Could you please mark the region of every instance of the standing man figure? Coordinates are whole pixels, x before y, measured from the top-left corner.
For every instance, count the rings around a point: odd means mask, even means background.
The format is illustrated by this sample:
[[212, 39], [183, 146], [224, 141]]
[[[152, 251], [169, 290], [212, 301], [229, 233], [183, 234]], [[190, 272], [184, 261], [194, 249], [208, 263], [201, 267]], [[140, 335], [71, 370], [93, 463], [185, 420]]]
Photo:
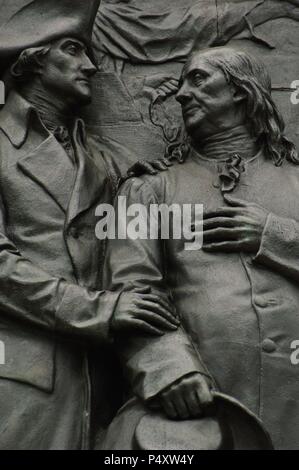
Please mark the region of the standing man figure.
[[[263, 64], [245, 53], [226, 48], [216, 48], [204, 51], [195, 50], [188, 59], [183, 71], [177, 98], [181, 105], [189, 142], [177, 150], [183, 163], [177, 164], [165, 173], [128, 180], [121, 189], [119, 195], [127, 198], [127, 205], [140, 204], [147, 207], [178, 204], [183, 210], [184, 204], [204, 204], [203, 249], [187, 252], [184, 239], [177, 239], [170, 234], [169, 239], [142, 239], [110, 240], [105, 274], [112, 273], [106, 281], [106, 287], [122, 290], [126, 285], [149, 286], [162, 297], [171, 294], [185, 331], [171, 332], [158, 339], [140, 335], [120, 341], [120, 349], [127, 375], [135, 394], [145, 402], [160, 406], [171, 420], [198, 418], [214, 399], [210, 388], [215, 388], [239, 401], [260, 418], [271, 435], [275, 449], [299, 449], [299, 401], [298, 368], [291, 361], [291, 343], [299, 338], [299, 220], [298, 215], [299, 159], [294, 145], [285, 137], [283, 120], [271, 97], [271, 80]], [[115, 429], [121, 429], [121, 413]], [[124, 407], [123, 414], [124, 420], [129, 418]]]
[[[111, 343], [113, 332], [130, 328], [140, 328], [155, 334], [161, 334], [163, 330], [176, 328], [177, 321], [172, 318], [168, 306], [144, 289], [126, 293], [101, 291], [103, 245], [95, 237], [95, 209], [100, 202], [111, 203], [115, 186], [114, 169], [105, 156], [93, 149], [87, 140], [83, 121], [77, 118], [79, 108], [91, 101], [91, 77], [96, 71], [90, 46], [93, 22], [99, 5], [99, 0], [38, 0], [32, 2], [17, 13], [0, 31], [0, 54], [1, 68], [6, 67], [4, 81], [10, 90], [6, 103], [0, 113], [1, 201], [0, 234], [0, 339], [5, 347], [5, 364], [0, 366], [0, 449], [84, 449], [90, 446], [91, 400], [92, 394], [88, 350], [92, 343], [96, 348]], [[103, 365], [109, 360], [109, 350], [100, 357]]]

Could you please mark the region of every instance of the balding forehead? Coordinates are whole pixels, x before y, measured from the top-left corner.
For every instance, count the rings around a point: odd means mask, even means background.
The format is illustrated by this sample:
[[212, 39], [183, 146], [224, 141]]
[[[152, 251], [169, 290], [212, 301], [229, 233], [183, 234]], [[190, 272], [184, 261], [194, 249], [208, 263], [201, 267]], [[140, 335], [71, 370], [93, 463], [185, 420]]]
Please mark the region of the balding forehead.
[[199, 70], [206, 71], [207, 73], [215, 71], [216, 67], [209, 63], [209, 59], [208, 54], [202, 53], [199, 52], [192, 55], [187, 61], [184, 66], [182, 71], [181, 78], [182, 80], [194, 70]]

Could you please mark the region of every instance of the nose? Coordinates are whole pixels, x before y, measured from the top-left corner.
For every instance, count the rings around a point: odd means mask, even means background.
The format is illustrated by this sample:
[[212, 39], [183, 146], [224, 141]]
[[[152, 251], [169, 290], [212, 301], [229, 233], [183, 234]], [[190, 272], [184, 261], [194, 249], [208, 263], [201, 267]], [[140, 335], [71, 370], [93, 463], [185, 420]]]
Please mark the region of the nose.
[[89, 77], [91, 77], [97, 72], [97, 68], [92, 61], [90, 57], [86, 54], [84, 54], [84, 59], [83, 63], [81, 67], [82, 71]]
[[191, 98], [191, 94], [187, 84], [185, 82], [180, 88], [176, 95], [176, 100], [182, 105], [186, 104]]

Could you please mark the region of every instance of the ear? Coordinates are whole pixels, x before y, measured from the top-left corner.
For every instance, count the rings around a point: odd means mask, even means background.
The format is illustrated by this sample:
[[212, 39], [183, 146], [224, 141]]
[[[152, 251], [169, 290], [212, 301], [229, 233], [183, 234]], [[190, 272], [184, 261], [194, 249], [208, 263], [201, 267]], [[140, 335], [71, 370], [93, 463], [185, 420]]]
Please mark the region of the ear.
[[36, 48], [32, 50], [32, 63], [34, 70], [35, 73], [39, 75], [42, 74], [44, 65], [44, 60], [45, 56], [49, 53], [50, 49], [50, 46], [43, 46], [45, 47]]
[[32, 48], [27, 49], [22, 52], [16, 62], [12, 65], [11, 69], [11, 73], [14, 78], [19, 78], [27, 76], [33, 73], [37, 74], [41, 74], [43, 69], [43, 59], [45, 55], [49, 52], [50, 48], [51, 47], [45, 46], [44, 47]]
[[245, 100], [247, 96], [245, 92], [246, 91], [241, 90], [241, 89], [236, 87], [236, 86], [232, 84], [230, 85], [233, 98], [235, 104], [238, 104]]

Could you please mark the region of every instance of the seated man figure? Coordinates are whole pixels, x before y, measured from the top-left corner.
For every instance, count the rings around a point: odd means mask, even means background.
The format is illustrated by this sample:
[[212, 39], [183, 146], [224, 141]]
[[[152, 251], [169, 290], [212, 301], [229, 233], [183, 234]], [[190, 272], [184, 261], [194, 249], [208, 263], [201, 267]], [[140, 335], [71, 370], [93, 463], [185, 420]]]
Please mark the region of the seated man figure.
[[171, 294], [183, 327], [158, 338], [140, 334], [120, 339], [120, 353], [134, 393], [146, 403], [152, 401], [160, 406], [171, 419], [197, 418], [213, 400], [212, 387], [238, 400], [261, 419], [271, 436], [276, 449], [299, 448], [299, 412], [297, 367], [292, 365], [290, 344], [299, 337], [299, 224], [298, 217], [299, 159], [294, 145], [285, 137], [283, 120], [271, 97], [271, 80], [263, 64], [245, 53], [226, 48], [216, 48], [203, 51], [194, 50], [188, 59], [182, 73], [177, 99], [181, 104], [188, 140], [180, 150], [182, 164], [177, 163], [167, 172], [128, 179], [118, 194], [126, 197], [127, 206], [138, 203], [148, 208], [153, 204], [179, 204], [204, 204], [203, 248], [192, 252], [185, 249], [185, 241], [171, 236], [167, 239], [134, 239], [111, 240], [108, 245], [106, 287], [115, 290], [129, 289], [135, 286], [150, 286], [152, 291], [165, 297]]

